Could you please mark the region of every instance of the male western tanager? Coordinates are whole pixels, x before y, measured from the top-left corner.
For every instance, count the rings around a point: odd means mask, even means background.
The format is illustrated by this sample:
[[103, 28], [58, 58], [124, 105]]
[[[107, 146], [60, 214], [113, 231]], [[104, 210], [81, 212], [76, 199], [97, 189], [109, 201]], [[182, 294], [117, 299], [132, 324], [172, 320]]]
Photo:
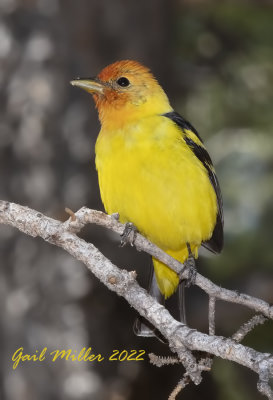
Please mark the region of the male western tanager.
[[[126, 60], [116, 62], [104, 68], [96, 78], [73, 80], [72, 84], [92, 93], [99, 115], [101, 129], [96, 144], [96, 166], [98, 174], [101, 197], [107, 213], [119, 213], [121, 222], [131, 222], [145, 236], [180, 262], [185, 262], [191, 253], [196, 258], [201, 245], [216, 253], [220, 252], [223, 246], [223, 224], [222, 201], [219, 185], [211, 159], [205, 148], [202, 140], [191, 124], [173, 110], [165, 93], [148, 68], [135, 61]], [[156, 281], [160, 291], [165, 298], [173, 294], [179, 283], [179, 276], [168, 267], [157, 260], [153, 259]]]

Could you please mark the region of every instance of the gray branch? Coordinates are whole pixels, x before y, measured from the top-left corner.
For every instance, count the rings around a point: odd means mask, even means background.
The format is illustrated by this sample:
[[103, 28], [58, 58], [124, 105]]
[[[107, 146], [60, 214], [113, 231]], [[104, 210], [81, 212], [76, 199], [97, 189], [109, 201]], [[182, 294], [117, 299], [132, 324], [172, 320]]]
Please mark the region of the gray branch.
[[[83, 262], [92, 273], [111, 290], [126, 299], [128, 303], [155, 326], [168, 341], [171, 350], [177, 354], [180, 361], [186, 369], [186, 375], [197, 385], [201, 382], [201, 373], [204, 367], [200, 366], [191, 351], [202, 351], [221, 358], [232, 361], [249, 368], [258, 374], [258, 390], [269, 399], [273, 398], [272, 391], [269, 386], [269, 379], [273, 377], [273, 358], [270, 354], [258, 352], [231, 339], [213, 335], [208, 335], [197, 331], [175, 320], [168, 311], [139, 286], [136, 280], [136, 272], [123, 270], [111, 263], [94, 245], [79, 238], [77, 234], [86, 223], [94, 223], [105, 227], [122, 235], [125, 227], [114, 218], [103, 213], [85, 208], [80, 209], [76, 214], [72, 212], [69, 220], [63, 223], [48, 217], [34, 210], [12, 203], [0, 200], [0, 223], [10, 225], [33, 237], [39, 236], [48, 242], [60, 247], [65, 250], [78, 260]], [[204, 290], [210, 297], [244, 305], [269, 318], [273, 319], [273, 309], [269, 304], [262, 300], [219, 287], [201, 275], [197, 274], [195, 284]], [[145, 251], [163, 262], [179, 274], [183, 269], [183, 265], [166, 254], [138, 233], [135, 236], [135, 244], [138, 249]], [[187, 278], [188, 273], [186, 269], [182, 274], [183, 278]], [[184, 385], [188, 381], [183, 378]]]
[[245, 323], [232, 335], [232, 339], [237, 342], [241, 342], [248, 333], [252, 330], [253, 330], [255, 326], [260, 325], [267, 321], [267, 318], [260, 314], [261, 315], [256, 315], [251, 318], [250, 320]]
[[215, 297], [210, 296], [209, 299], [209, 334], [211, 335], [215, 335], [215, 311], [216, 301]]

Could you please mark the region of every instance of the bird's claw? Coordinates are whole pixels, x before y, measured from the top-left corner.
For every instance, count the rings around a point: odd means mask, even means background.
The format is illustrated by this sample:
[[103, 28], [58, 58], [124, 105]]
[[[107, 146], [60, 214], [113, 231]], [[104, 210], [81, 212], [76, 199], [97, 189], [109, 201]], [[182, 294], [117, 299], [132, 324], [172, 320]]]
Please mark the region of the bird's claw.
[[186, 281], [186, 287], [190, 287], [190, 286], [195, 284], [197, 272], [194, 256], [191, 253], [185, 263], [185, 265], [180, 274], [180, 281], [183, 280], [181, 277], [186, 269], [188, 270], [188, 277]]
[[135, 235], [136, 237], [137, 230], [133, 223], [127, 222], [125, 225], [124, 231], [121, 235], [121, 241], [120, 246], [122, 247], [126, 245], [128, 242], [132, 246], [134, 245]]
[[195, 263], [195, 259], [194, 259], [193, 255], [190, 255], [186, 263], [186, 265], [189, 271], [189, 276], [186, 283], [186, 287], [190, 287], [190, 286], [195, 284], [196, 279], [197, 271]]

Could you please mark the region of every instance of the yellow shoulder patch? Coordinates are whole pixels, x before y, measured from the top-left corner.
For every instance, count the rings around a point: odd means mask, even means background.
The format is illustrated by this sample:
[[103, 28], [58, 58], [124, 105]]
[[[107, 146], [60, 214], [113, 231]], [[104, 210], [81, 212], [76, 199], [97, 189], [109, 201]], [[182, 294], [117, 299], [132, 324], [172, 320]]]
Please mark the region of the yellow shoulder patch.
[[202, 142], [194, 132], [190, 130], [185, 129], [184, 132], [187, 137], [191, 139], [194, 143], [203, 148], [204, 148], [204, 146]]

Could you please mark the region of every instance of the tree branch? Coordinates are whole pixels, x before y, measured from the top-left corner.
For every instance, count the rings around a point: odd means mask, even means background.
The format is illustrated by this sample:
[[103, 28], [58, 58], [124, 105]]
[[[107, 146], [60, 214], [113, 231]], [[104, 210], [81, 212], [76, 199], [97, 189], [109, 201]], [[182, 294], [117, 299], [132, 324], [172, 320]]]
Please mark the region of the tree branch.
[[[84, 207], [77, 212], [67, 221], [63, 223], [48, 217], [34, 210], [12, 203], [0, 200], [0, 223], [8, 224], [33, 237], [39, 236], [48, 242], [64, 249], [77, 259], [83, 262], [94, 275], [110, 289], [126, 299], [128, 303], [155, 326], [168, 341], [172, 351], [176, 353], [180, 361], [187, 370], [182, 381], [185, 385], [187, 375], [196, 385], [202, 381], [201, 373], [204, 368], [195, 359], [191, 351], [198, 350], [238, 363], [249, 368], [259, 375], [257, 389], [271, 400], [273, 395], [268, 383], [269, 379], [273, 376], [273, 357], [269, 354], [264, 354], [242, 345], [231, 339], [213, 335], [208, 335], [197, 331], [175, 320], [163, 306], [158, 303], [142, 288], [137, 284], [135, 271], [129, 272], [118, 268], [99, 252], [95, 246], [79, 238], [76, 234], [86, 223], [94, 223], [103, 226], [120, 234], [124, 232], [124, 226], [115, 219], [101, 212], [88, 209]], [[201, 275], [197, 274], [195, 284], [204, 290], [210, 297], [244, 305], [272, 319], [273, 315], [273, 308], [264, 301], [250, 296], [219, 287]], [[179, 273], [183, 270], [183, 265], [166, 254], [159, 248], [137, 233], [135, 237], [135, 244], [138, 249], [145, 251], [160, 260]], [[182, 274], [183, 279], [189, 277], [186, 269]]]
[[214, 335], [215, 333], [215, 311], [216, 301], [215, 297], [210, 296], [209, 299], [209, 333], [210, 335]]
[[[218, 286], [197, 272], [195, 284], [207, 293], [211, 297], [229, 302], [243, 305], [257, 312], [261, 313], [271, 319], [273, 319], [273, 306], [262, 300], [251, 296], [227, 289]], [[91, 210], [83, 206], [79, 211], [75, 213], [76, 219], [75, 221], [67, 220], [68, 228], [75, 232], [79, 232], [83, 226], [89, 223], [93, 223], [107, 228], [120, 235], [124, 232], [124, 225], [120, 223], [117, 219], [110, 216], [100, 211], [95, 210]], [[188, 279], [189, 274], [186, 268], [183, 272], [183, 265], [138, 233], [136, 233], [134, 243], [137, 249], [145, 252], [163, 262], [180, 275], [182, 279]]]
[[241, 342], [244, 338], [250, 331], [254, 329], [255, 326], [260, 325], [267, 321], [267, 318], [262, 315], [254, 315], [250, 320], [245, 323], [233, 334], [232, 339], [237, 342]]

